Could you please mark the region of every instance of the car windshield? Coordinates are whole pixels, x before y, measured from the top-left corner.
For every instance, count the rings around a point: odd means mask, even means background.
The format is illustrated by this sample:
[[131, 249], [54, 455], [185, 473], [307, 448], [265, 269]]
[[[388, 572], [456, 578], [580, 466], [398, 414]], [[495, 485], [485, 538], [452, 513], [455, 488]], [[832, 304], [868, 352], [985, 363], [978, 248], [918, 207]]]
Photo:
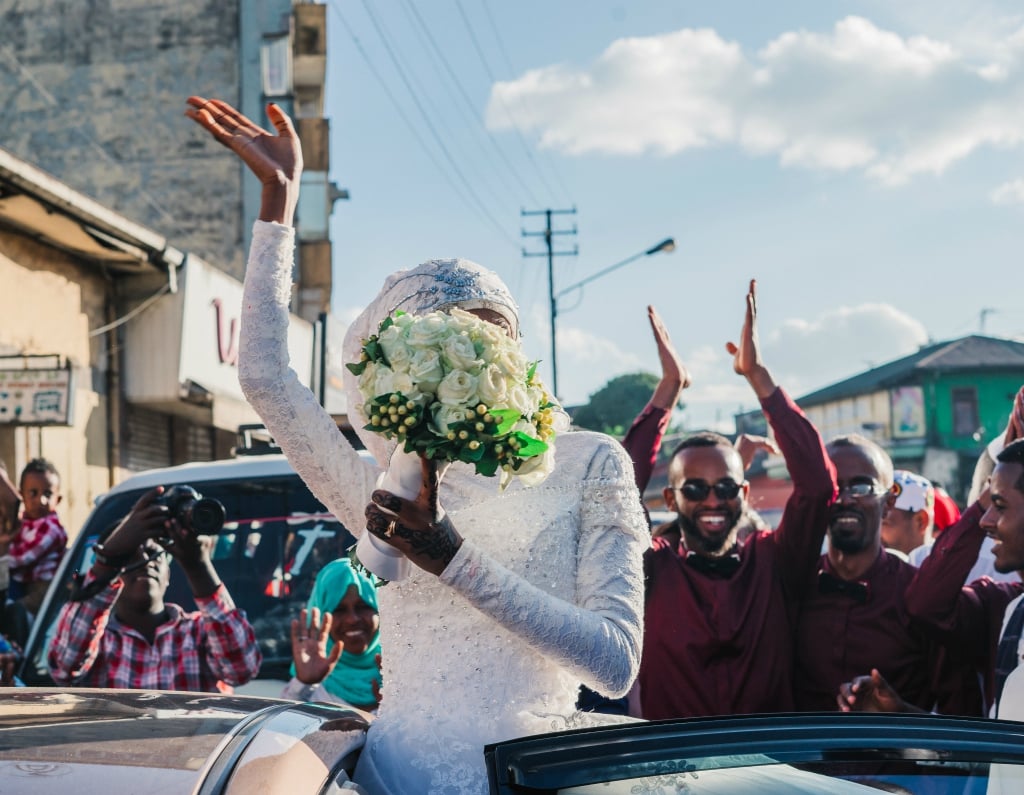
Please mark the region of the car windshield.
[[[212, 551], [215, 568], [238, 606], [244, 610], [256, 634], [264, 658], [258, 678], [287, 679], [291, 658], [289, 623], [307, 603], [317, 573], [325, 564], [345, 554], [355, 539], [311, 494], [296, 474], [277, 476], [192, 483], [202, 496], [219, 500], [226, 509], [226, 521]], [[45, 613], [40, 618], [46, 635], [37, 632], [21, 676], [29, 684], [50, 683], [46, 661], [46, 650], [55, 628], [57, 615], [70, 592], [71, 576], [89, 570], [93, 560], [92, 547], [99, 536], [126, 514], [146, 488], [111, 495], [101, 501], [69, 552], [72, 557]], [[197, 609], [181, 567], [173, 564], [166, 599], [189, 610]]]

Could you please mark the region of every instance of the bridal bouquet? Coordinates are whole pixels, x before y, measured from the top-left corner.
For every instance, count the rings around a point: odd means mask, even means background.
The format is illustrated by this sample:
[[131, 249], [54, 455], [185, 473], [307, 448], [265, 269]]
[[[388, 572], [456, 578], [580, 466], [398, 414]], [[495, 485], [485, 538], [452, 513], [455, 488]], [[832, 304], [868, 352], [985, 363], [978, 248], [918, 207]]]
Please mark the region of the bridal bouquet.
[[478, 473], [489, 477], [500, 471], [502, 489], [517, 475], [527, 486], [539, 483], [550, 473], [553, 463], [554, 417], [558, 406], [536, 376], [536, 363], [527, 362], [518, 344], [500, 328], [456, 307], [448, 312], [435, 311], [418, 317], [400, 311], [382, 321], [377, 333], [362, 343], [360, 362], [345, 365], [358, 379], [359, 392], [364, 400], [363, 413], [368, 422], [365, 429], [399, 441], [406, 453], [418, 453], [431, 460], [472, 463]]

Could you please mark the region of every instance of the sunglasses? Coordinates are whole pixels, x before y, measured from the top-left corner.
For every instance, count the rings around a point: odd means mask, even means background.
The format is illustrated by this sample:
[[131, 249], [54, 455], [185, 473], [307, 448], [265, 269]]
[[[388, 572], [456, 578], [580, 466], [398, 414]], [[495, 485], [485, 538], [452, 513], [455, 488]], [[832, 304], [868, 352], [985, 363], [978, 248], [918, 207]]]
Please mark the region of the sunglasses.
[[871, 482], [857, 482], [838, 486], [838, 492], [840, 495], [845, 493], [854, 498], [863, 498], [880, 495], [889, 491], [877, 487], [875, 483]]
[[684, 498], [689, 501], [697, 502], [705, 500], [713, 490], [718, 498], [722, 500], [731, 500], [736, 498], [741, 490], [742, 485], [727, 477], [711, 485], [702, 480], [686, 480], [681, 487], [675, 487], [677, 491], [681, 492]]

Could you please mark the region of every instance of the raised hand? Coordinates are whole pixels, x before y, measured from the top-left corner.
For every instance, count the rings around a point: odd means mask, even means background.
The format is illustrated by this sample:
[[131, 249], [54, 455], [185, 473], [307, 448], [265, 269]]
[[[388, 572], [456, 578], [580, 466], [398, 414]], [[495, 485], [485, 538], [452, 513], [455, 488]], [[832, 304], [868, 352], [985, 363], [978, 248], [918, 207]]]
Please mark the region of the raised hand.
[[662, 320], [653, 305], [648, 305], [648, 317], [657, 347], [662, 373], [659, 383], [651, 400], [652, 404], [661, 408], [674, 409], [682, 392], [691, 382], [690, 374], [675, 349]]
[[332, 622], [332, 615], [326, 612], [321, 616], [318, 608], [314, 608], [309, 612], [303, 607], [298, 618], [291, 621], [291, 640], [293, 661], [297, 679], [305, 684], [312, 685], [319, 684], [328, 676], [340, 657], [343, 650], [343, 643], [336, 641], [329, 655], [326, 650]]
[[1013, 406], [1008, 419], [1006, 430], [1004, 436], [1004, 446], [1018, 439], [1024, 438], [1024, 387], [1021, 387], [1015, 398]]
[[260, 220], [291, 224], [297, 199], [303, 161], [300, 143], [291, 120], [276, 103], [267, 104], [267, 115], [278, 134], [273, 134], [253, 122], [230, 105], [220, 100], [192, 96], [187, 99], [190, 108], [184, 113], [203, 127], [220, 143], [233, 151], [241, 158], [263, 185], [263, 197]]
[[781, 450], [773, 440], [764, 436], [742, 433], [736, 438], [734, 446], [742, 459], [744, 472], [749, 468], [756, 453], [762, 450], [772, 455], [781, 455]]
[[776, 385], [761, 358], [757, 328], [756, 280], [751, 278], [746, 299], [746, 310], [739, 343], [727, 342], [726, 349], [733, 357], [733, 366], [736, 373], [746, 378], [759, 398], [766, 398], [775, 390]]
[[872, 712], [924, 712], [915, 706], [904, 701], [881, 675], [877, 669], [872, 669], [870, 675], [858, 677], [850, 682], [841, 684], [837, 702], [840, 711], [847, 712], [855, 711]]
[[436, 461], [421, 458], [422, 483], [420, 491], [414, 500], [404, 499], [388, 491], [377, 490], [372, 493], [371, 502], [366, 509], [367, 530], [402, 552], [417, 566], [435, 575], [440, 575], [451, 561], [461, 545], [462, 539], [449, 518], [438, 508], [438, 489], [440, 480]]

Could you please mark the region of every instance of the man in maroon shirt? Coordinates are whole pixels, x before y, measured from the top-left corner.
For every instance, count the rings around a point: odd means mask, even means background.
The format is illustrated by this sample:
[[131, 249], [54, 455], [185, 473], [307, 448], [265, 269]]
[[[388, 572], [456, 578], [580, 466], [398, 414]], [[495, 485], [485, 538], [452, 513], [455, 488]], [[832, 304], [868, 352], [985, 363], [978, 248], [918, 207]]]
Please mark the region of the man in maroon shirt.
[[839, 686], [874, 666], [911, 702], [927, 710], [933, 706], [936, 695], [933, 677], [937, 653], [922, 627], [913, 622], [904, 603], [904, 592], [917, 570], [883, 548], [881, 540], [882, 519], [895, 503], [892, 460], [877, 444], [857, 434], [830, 440], [827, 449], [836, 469], [839, 493], [827, 519], [829, 544], [827, 554], [821, 557], [801, 609], [797, 635], [795, 694], [798, 710], [834, 711]]
[[642, 716], [648, 719], [792, 710], [793, 637], [798, 600], [820, 552], [829, 504], [835, 495], [835, 475], [817, 430], [775, 382], [761, 360], [756, 333], [755, 283], [751, 282], [740, 345], [727, 344], [737, 373], [746, 377], [760, 400], [790, 470], [794, 488], [776, 532], [755, 532], [741, 545], [736, 542], [737, 527], [749, 490], [740, 456], [725, 437], [704, 433], [684, 442], [672, 457], [665, 501], [677, 513], [681, 534], [676, 544], [668, 537], [655, 538], [645, 560], [647, 587], [644, 646], [639, 679]]

